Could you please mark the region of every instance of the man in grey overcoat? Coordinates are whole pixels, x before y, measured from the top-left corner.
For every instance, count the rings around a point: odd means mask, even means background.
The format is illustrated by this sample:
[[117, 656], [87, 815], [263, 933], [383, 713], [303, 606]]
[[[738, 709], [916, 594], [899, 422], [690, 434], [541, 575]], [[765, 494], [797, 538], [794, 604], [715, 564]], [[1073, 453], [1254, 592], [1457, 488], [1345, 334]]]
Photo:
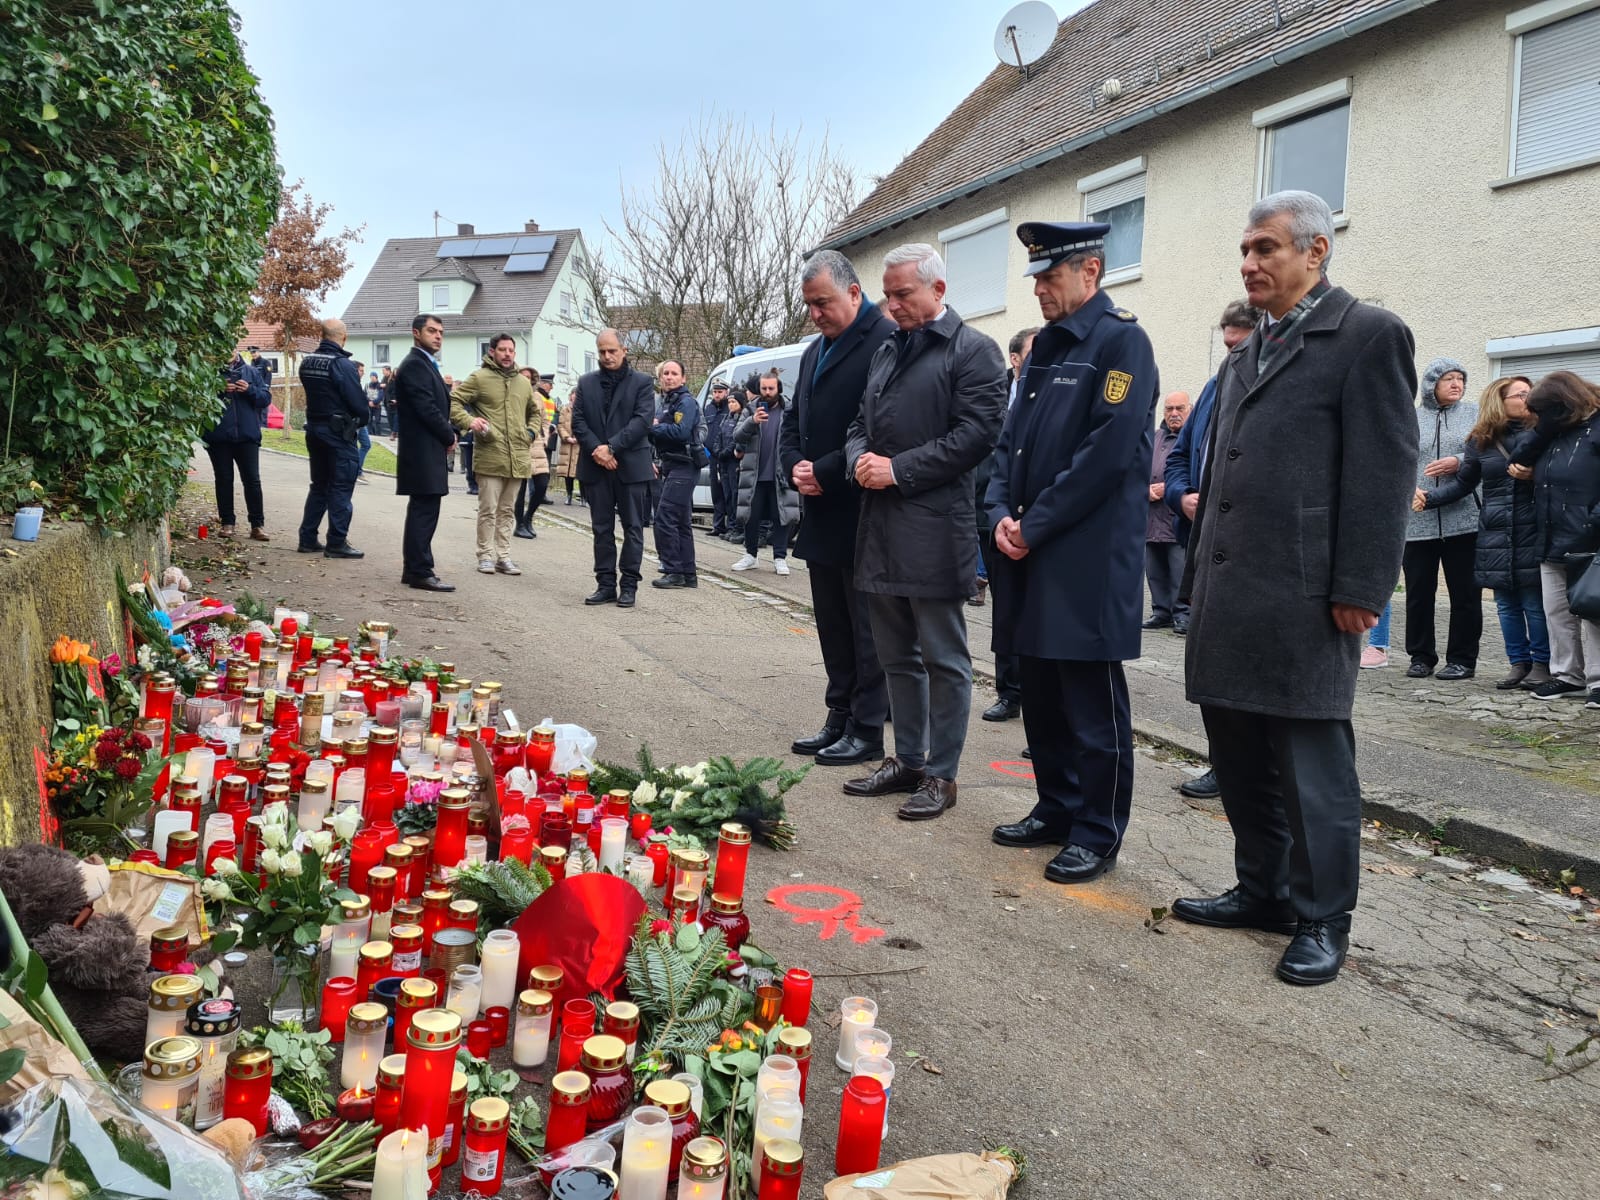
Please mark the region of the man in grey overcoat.
[[1243, 277], [1251, 304], [1266, 315], [1253, 334], [1230, 354], [1219, 374], [1217, 406], [1182, 591], [1192, 599], [1186, 665], [1188, 699], [1201, 706], [1223, 800], [1236, 842], [1237, 885], [1219, 897], [1176, 900], [1174, 915], [1204, 925], [1261, 929], [1294, 935], [1276, 969], [1284, 981], [1308, 986], [1333, 981], [1345, 959], [1359, 876], [1360, 799], [1351, 716], [1362, 634], [1376, 624], [1400, 567], [1416, 461], [1414, 342], [1409, 328], [1392, 312], [1362, 303], [1325, 278], [1335, 232], [1327, 203], [1308, 192], [1281, 192], [1253, 206], [1241, 246]]

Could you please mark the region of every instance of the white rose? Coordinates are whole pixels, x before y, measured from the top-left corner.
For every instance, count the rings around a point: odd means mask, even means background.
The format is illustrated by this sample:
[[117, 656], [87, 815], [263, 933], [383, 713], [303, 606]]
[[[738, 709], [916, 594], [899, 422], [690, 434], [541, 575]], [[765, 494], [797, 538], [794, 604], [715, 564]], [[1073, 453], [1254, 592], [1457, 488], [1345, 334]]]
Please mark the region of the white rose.
[[675, 812], [679, 810], [683, 803], [692, 798], [692, 793], [687, 790], [680, 789], [675, 791], [671, 805], [671, 811]]
[[306, 841], [310, 849], [318, 855], [325, 858], [330, 852], [332, 848], [332, 834], [326, 830], [320, 830], [307, 835]]
[[658, 790], [655, 784], [645, 779], [634, 790], [632, 798], [634, 803], [644, 806], [649, 806], [657, 800]]
[[217, 876], [228, 877], [239, 873], [238, 863], [232, 858], [221, 857], [214, 861], [213, 868]]
[[289, 878], [299, 878], [302, 874], [302, 862], [298, 855], [287, 855], [281, 860], [282, 874]]
[[359, 808], [349, 807], [335, 814], [331, 821], [333, 833], [342, 842], [349, 842], [358, 830], [361, 823]]
[[288, 843], [288, 837], [284, 828], [280, 825], [263, 823], [262, 838], [264, 846], [271, 850], [282, 850]]
[[693, 778], [697, 768], [684, 766], [675, 767], [675, 772], [679, 778], [687, 780]]
[[288, 810], [287, 803], [283, 801], [275, 801], [264, 806], [261, 814], [264, 826], [282, 826], [287, 824], [288, 816]]
[[259, 859], [259, 863], [262, 869], [270, 874], [278, 874], [282, 869], [282, 859], [275, 849], [267, 848], [262, 850]]
[[[201, 886], [203, 895], [209, 900], [216, 901], [224, 901], [232, 898], [232, 891], [225, 882], [218, 878], [208, 878], [202, 882]], [[230, 860], [217, 860], [221, 862]]]

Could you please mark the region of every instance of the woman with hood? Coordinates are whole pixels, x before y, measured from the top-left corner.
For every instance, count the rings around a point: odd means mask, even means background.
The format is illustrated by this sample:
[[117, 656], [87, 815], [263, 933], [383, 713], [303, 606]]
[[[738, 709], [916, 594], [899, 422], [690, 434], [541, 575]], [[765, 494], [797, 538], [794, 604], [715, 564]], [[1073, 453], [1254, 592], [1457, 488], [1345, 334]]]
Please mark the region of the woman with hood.
[[1511, 672], [1495, 686], [1500, 690], [1537, 687], [1550, 681], [1550, 649], [1540, 583], [1540, 547], [1537, 535], [1533, 484], [1508, 474], [1508, 462], [1534, 434], [1531, 428], [1534, 419], [1526, 404], [1532, 381], [1520, 376], [1494, 380], [1479, 398], [1479, 420], [1468, 435], [1466, 450], [1457, 474], [1429, 491], [1418, 488], [1412, 510], [1423, 513], [1464, 499], [1482, 481], [1482, 501], [1475, 555], [1475, 583], [1494, 592]]
[[[1438, 577], [1442, 566], [1449, 598], [1450, 613], [1445, 666], [1437, 675], [1441, 681], [1455, 681], [1473, 678], [1482, 630], [1481, 589], [1475, 579], [1475, 556], [1480, 502], [1475, 490], [1463, 488], [1459, 500], [1411, 513], [1403, 559], [1403, 575], [1406, 591], [1406, 650], [1411, 662], [1406, 675], [1416, 679], [1432, 675], [1438, 662], [1434, 617]], [[1479, 420], [1478, 405], [1463, 400], [1467, 372], [1462, 364], [1450, 358], [1435, 358], [1424, 371], [1417, 414], [1419, 437], [1417, 489], [1420, 496], [1444, 486], [1460, 469], [1468, 447], [1467, 436]]]

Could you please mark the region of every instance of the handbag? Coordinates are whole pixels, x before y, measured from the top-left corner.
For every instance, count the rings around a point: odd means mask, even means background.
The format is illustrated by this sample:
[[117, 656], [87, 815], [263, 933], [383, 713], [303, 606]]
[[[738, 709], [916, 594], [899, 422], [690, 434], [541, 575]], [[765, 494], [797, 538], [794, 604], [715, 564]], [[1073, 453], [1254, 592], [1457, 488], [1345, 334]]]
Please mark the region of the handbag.
[[1564, 557], [1567, 577], [1567, 595], [1569, 611], [1585, 620], [1600, 620], [1600, 570], [1596, 570], [1594, 554], [1569, 553]]

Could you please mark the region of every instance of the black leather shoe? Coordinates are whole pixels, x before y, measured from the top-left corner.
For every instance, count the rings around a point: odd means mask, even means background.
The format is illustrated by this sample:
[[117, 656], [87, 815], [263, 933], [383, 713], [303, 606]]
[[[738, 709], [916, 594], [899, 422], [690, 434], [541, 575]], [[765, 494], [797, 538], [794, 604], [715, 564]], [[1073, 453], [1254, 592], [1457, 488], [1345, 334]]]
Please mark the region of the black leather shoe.
[[514, 532], [514, 536], [519, 538], [528, 539], [533, 539], [537, 537], [536, 531], [527, 523], [516, 526]]
[[1413, 661], [1410, 665], [1405, 673], [1407, 677], [1414, 678], [1426, 678], [1433, 674], [1433, 667], [1421, 661]]
[[955, 806], [957, 798], [957, 781], [937, 777], [925, 776], [920, 785], [899, 808], [896, 814], [899, 819], [909, 821], [919, 821], [935, 819]]
[[1216, 778], [1215, 770], [1211, 769], [1201, 776], [1183, 781], [1177, 787], [1182, 795], [1192, 798], [1207, 799], [1220, 797], [1220, 786]]
[[1021, 703], [1006, 700], [1002, 698], [985, 710], [982, 714], [982, 719], [991, 722], [1002, 722], [1020, 717], [1021, 713]]
[[1000, 845], [1014, 847], [1026, 847], [1048, 844], [1064, 845], [1069, 837], [1068, 831], [1055, 828], [1047, 823], [1029, 815], [1018, 822], [996, 826], [992, 832], [992, 841]]
[[869, 741], [848, 733], [816, 753], [814, 761], [820, 765], [849, 765], [881, 759], [885, 753], [882, 740]]
[[1141, 626], [1142, 630], [1155, 630], [1172, 627], [1174, 623], [1171, 617], [1153, 617], [1143, 622]]
[[617, 594], [614, 588], [601, 587], [584, 599], [583, 604], [591, 606], [612, 603], [617, 601]]
[[453, 592], [456, 587], [445, 583], [436, 576], [429, 576], [425, 578], [414, 579], [409, 582], [409, 586], [416, 589], [437, 592]]
[[1281, 958], [1276, 970], [1277, 976], [1285, 982], [1301, 986], [1313, 986], [1333, 982], [1346, 958], [1349, 942], [1349, 932], [1327, 921], [1302, 921], [1299, 925], [1295, 935]]
[[867, 776], [846, 781], [843, 786], [843, 792], [848, 795], [859, 796], [876, 796], [915, 791], [925, 778], [925, 770], [904, 766], [895, 756], [887, 756], [877, 769]]
[[665, 589], [684, 588], [697, 588], [697, 577], [676, 573], [670, 573], [661, 576], [652, 581], [652, 587]]
[[803, 755], [813, 755], [832, 745], [844, 736], [844, 725], [826, 725], [815, 734], [808, 737], [796, 739], [791, 745], [791, 753]]
[[619, 608], [631, 608], [635, 606], [636, 600], [636, 590], [633, 588], [624, 588], [619, 591], [616, 599], [616, 603]]
[[1113, 868], [1116, 861], [1115, 856], [1102, 856], [1076, 844], [1069, 844], [1062, 848], [1044, 869], [1044, 877], [1051, 882], [1066, 884], [1084, 883], [1099, 877]]
[[1033, 757], [1030, 746], [1025, 746], [1021, 752], [1021, 756], [1023, 759], [1031, 761]]
[[1285, 907], [1275, 906], [1248, 895], [1238, 885], [1219, 896], [1207, 898], [1179, 898], [1172, 903], [1172, 914], [1186, 922], [1220, 928], [1251, 928], [1273, 933], [1292, 934], [1296, 931], [1297, 921], [1292, 911]]
[[1187, 636], [1189, 628], [1187, 620], [1177, 620], [1175, 619], [1172, 626], [1173, 632], [1178, 636], [1182, 637]]
[[325, 552], [327, 548], [323, 543], [318, 542], [310, 544], [301, 544], [297, 545], [297, 552], [305, 554], [318, 553]]
[[332, 559], [359, 559], [364, 558], [364, 553], [347, 542], [339, 545], [328, 545], [324, 551], [324, 557]]
[[1460, 681], [1473, 678], [1475, 674], [1475, 669], [1458, 663], [1449, 663], [1437, 673], [1436, 678], [1441, 681]]

